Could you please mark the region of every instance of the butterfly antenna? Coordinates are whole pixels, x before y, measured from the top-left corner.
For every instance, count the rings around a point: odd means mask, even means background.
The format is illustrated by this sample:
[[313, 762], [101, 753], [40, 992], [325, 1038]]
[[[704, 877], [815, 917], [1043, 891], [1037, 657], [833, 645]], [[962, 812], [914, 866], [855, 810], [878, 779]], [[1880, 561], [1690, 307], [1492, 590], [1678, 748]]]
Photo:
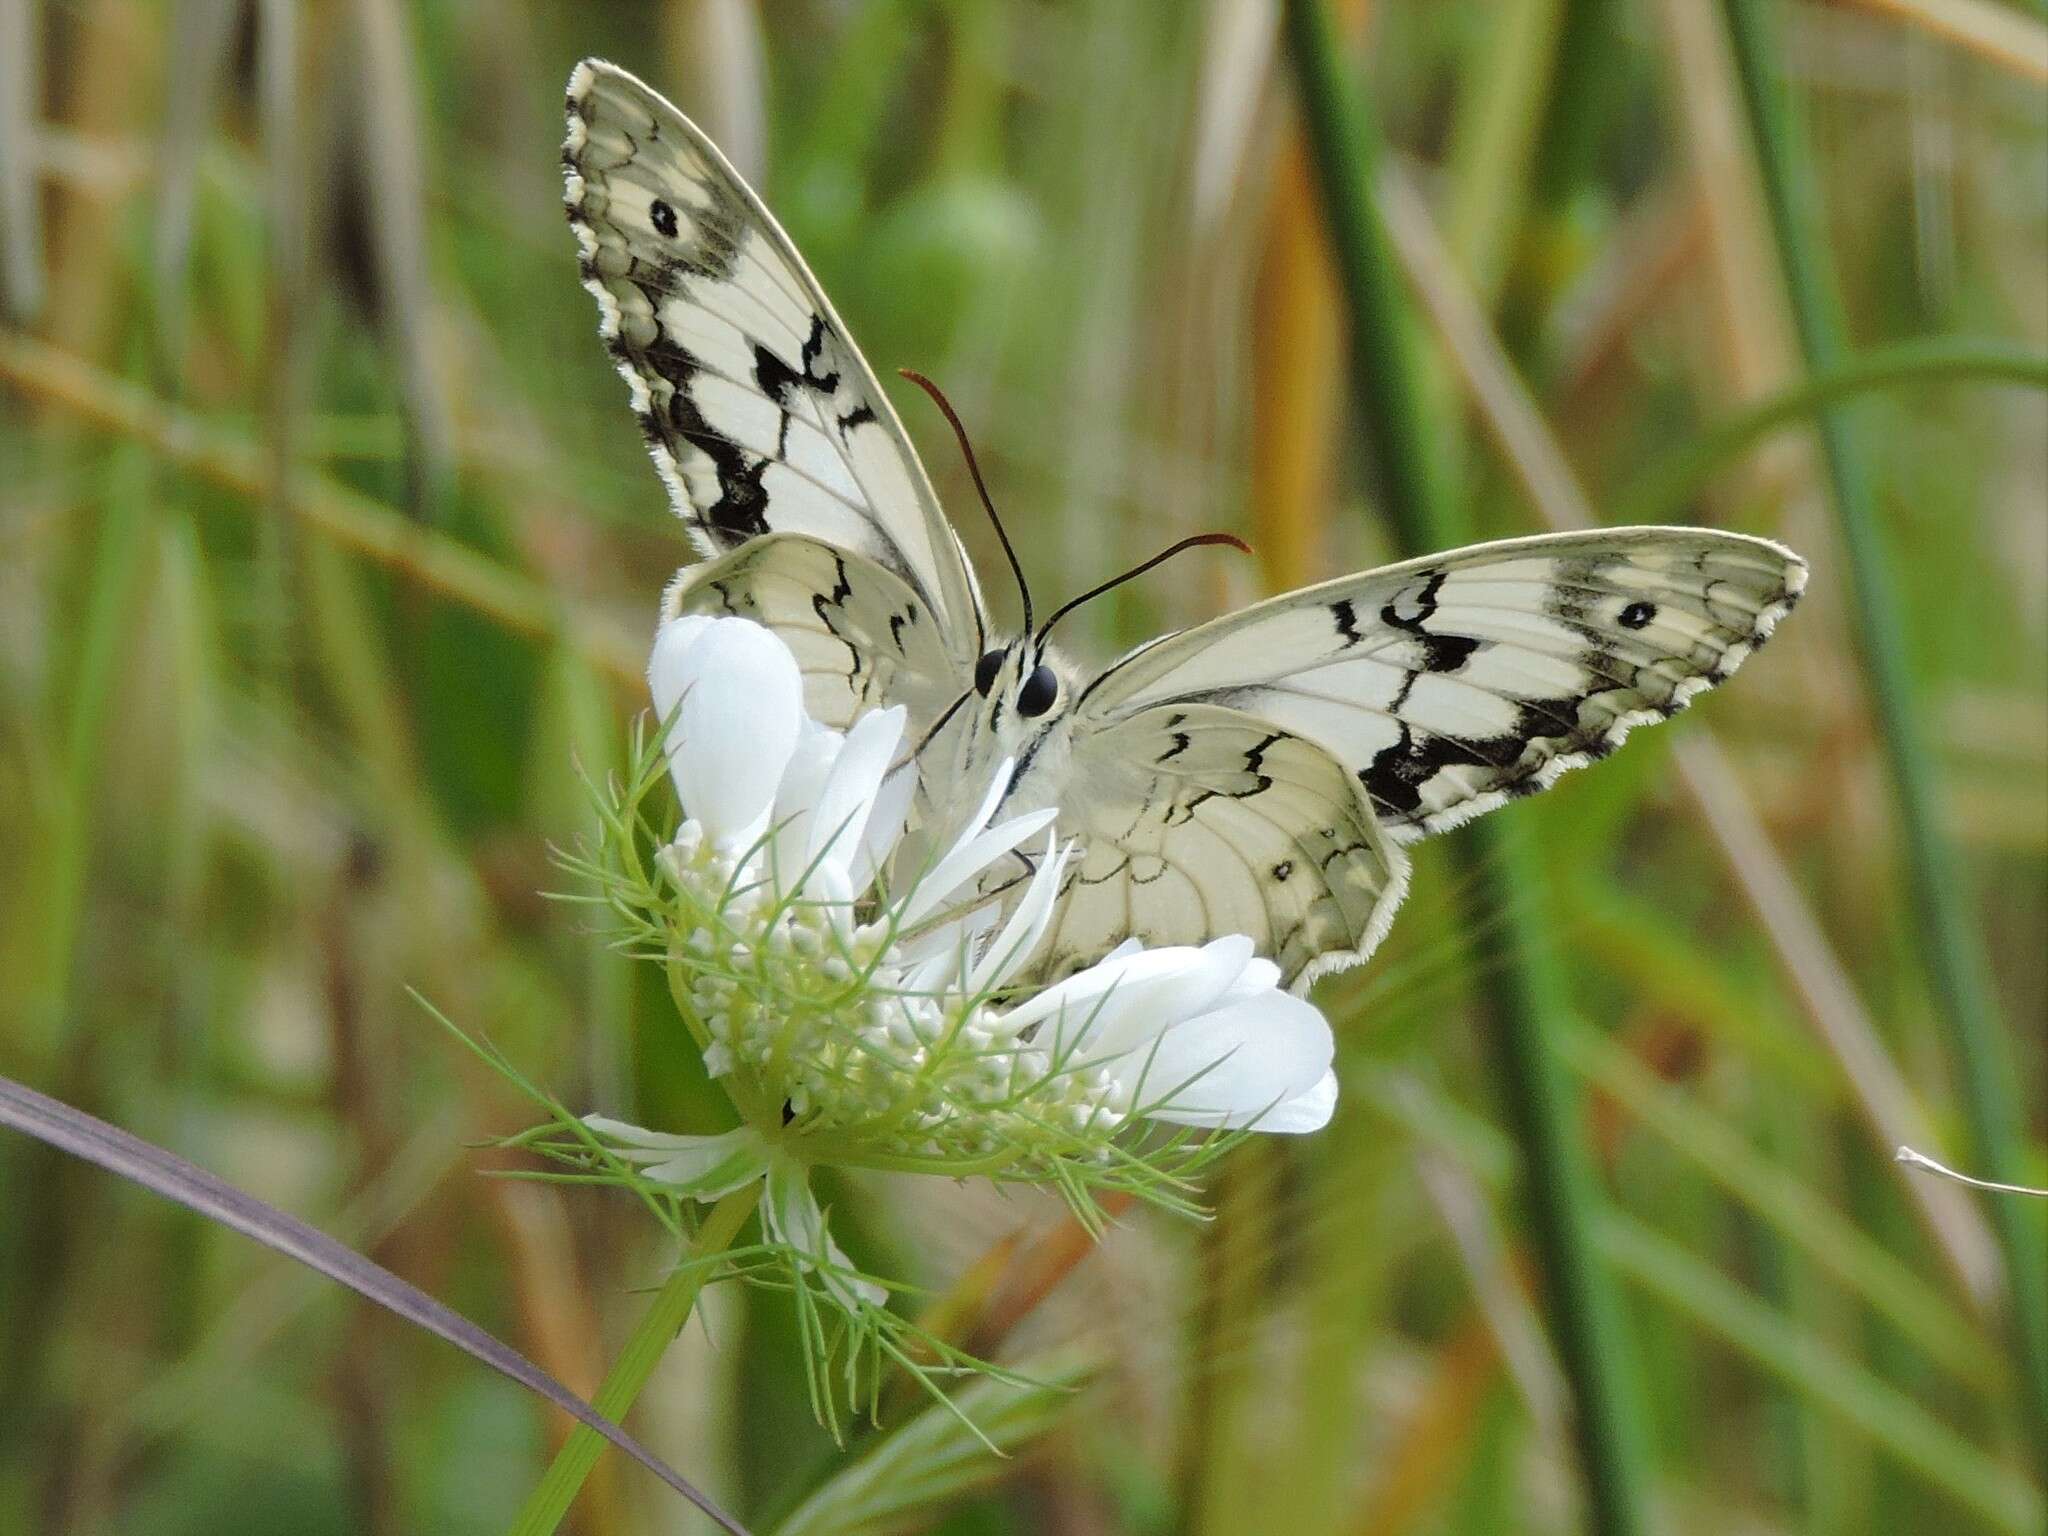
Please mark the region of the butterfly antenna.
[[1190, 536], [1179, 541], [1149, 559], [1070, 600], [1055, 611], [1038, 631], [1034, 641], [1034, 647], [1042, 647], [1049, 633], [1061, 618], [1087, 602], [1143, 574], [1176, 555], [1192, 548], [1213, 545], [1228, 545], [1246, 554], [1253, 553], [1251, 546], [1229, 533], [1215, 532]]
[[899, 369], [900, 375], [921, 388], [933, 399], [954, 430], [975, 487], [994, 527], [1018, 584], [1023, 610], [1023, 630], [1029, 633], [1033, 620], [1032, 601], [1021, 564], [988, 493], [968, 436], [956, 412], [939, 388], [931, 379], [912, 369]]

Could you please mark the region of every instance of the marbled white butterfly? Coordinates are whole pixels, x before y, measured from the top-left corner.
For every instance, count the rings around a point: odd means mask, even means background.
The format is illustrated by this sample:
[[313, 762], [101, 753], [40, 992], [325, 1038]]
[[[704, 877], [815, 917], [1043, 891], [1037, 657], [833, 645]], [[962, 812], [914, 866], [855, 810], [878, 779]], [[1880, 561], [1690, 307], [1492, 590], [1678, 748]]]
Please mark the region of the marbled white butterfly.
[[1371, 952], [1406, 886], [1403, 845], [1471, 818], [1612, 750], [1635, 724], [1667, 717], [1733, 672], [1797, 600], [1807, 569], [1793, 552], [1763, 539], [1689, 528], [1626, 528], [1489, 543], [1329, 581], [1146, 643], [1099, 672], [1076, 668], [1047, 648], [1053, 618], [1015, 634], [993, 633], [974, 574], [886, 395], [790, 240], [713, 144], [667, 101], [625, 71], [593, 59], [577, 66], [567, 92], [566, 203], [606, 342], [673, 503], [708, 558], [678, 575], [665, 610], [742, 613], [776, 629], [798, 656], [811, 715], [842, 727], [871, 704], [907, 705], [926, 805], [975, 792], [1003, 756], [1015, 759], [1009, 810], [1059, 806], [1058, 831], [1081, 845], [1037, 969], [1062, 975], [1133, 937], [1155, 946], [1246, 932], [1298, 988]]

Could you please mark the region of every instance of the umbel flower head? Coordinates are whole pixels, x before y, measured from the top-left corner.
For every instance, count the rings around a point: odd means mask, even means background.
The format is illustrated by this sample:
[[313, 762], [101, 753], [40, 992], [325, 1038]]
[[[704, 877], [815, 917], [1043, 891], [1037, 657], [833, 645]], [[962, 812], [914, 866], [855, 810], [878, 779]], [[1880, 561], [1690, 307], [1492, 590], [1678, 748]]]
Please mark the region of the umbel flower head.
[[[906, 829], [916, 787], [901, 707], [868, 711], [840, 733], [805, 714], [798, 663], [776, 635], [747, 619], [687, 617], [669, 620], [656, 637], [648, 676], [663, 735], [625, 802], [608, 809], [612, 862], [590, 866], [634, 948], [659, 960], [708, 1070], [729, 1093], [742, 1124], [720, 1135], [671, 1134], [592, 1115], [578, 1133], [646, 1190], [710, 1201], [763, 1179], [762, 1235], [850, 1316], [883, 1296], [832, 1244], [808, 1177], [814, 1166], [848, 1166], [1051, 1183], [1091, 1218], [1094, 1192], [1116, 1189], [1187, 1209], [1190, 1174], [1245, 1129], [1299, 1132], [1321, 1128], [1335, 1107], [1331, 1030], [1318, 1010], [1280, 987], [1278, 970], [1243, 935], [1151, 950], [1129, 942], [1089, 969], [1026, 997], [1012, 986], [1051, 922], [1070, 852], [1052, 832], [1053, 810], [998, 817], [1013, 764], [999, 763], [963, 824]], [[666, 764], [683, 817], [649, 862], [636, 852], [647, 832], [640, 803]], [[1007, 884], [1007, 901], [982, 894]]]

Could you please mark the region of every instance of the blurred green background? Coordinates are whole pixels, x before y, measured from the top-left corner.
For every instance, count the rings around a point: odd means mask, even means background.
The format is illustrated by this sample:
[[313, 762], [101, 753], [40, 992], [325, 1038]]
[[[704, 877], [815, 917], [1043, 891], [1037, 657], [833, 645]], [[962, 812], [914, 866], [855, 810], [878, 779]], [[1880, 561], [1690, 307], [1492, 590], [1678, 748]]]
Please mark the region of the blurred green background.
[[[930, 1284], [968, 1338], [1008, 1359], [1085, 1359], [1090, 1389], [1032, 1403], [1003, 1462], [893, 1408], [841, 1451], [810, 1421], [785, 1299], [723, 1288], [666, 1359], [633, 1422], [658, 1451], [766, 1530], [993, 1533], [2041, 1530], [2040, 1333], [2014, 1329], [2008, 1266], [2048, 1250], [2038, 1216], [1896, 1168], [1896, 1143], [2048, 1184], [2048, 395], [2048, 30], [2037, 7], [1986, 0], [1381, 0], [1332, 7], [1347, 83], [1385, 144], [1380, 199], [1418, 392], [1397, 426], [1475, 536], [1532, 532], [1563, 516], [1691, 520], [1782, 537], [1813, 563], [1806, 603], [1731, 687], [1511, 817], [1515, 844], [1429, 850], [1388, 946], [1320, 994], [1338, 1028], [1344, 1101], [1326, 1134], [1234, 1154], [1206, 1226], [1137, 1214], [1091, 1252], [1052, 1199], [870, 1179], [837, 1190], [833, 1223], [866, 1267]], [[0, 1071], [166, 1144], [355, 1244], [590, 1393], [671, 1255], [629, 1198], [479, 1177], [530, 1112], [430, 1022], [414, 988], [572, 1105], [692, 1130], [711, 1102], [656, 977], [606, 953], [546, 891], [592, 818], [577, 776], [619, 764], [659, 589], [687, 554], [598, 341], [558, 201], [562, 81], [585, 53], [633, 68], [707, 126], [778, 212], [880, 372], [928, 371], [965, 417], [1043, 602], [1205, 528], [1250, 537], [1259, 563], [1200, 557], [1090, 610], [1096, 654], [1268, 591], [1394, 557], [1400, 524], [1346, 282], [1334, 275], [1297, 89], [1302, 38], [1266, 0], [680, 0], [597, 6], [493, 0], [3, 0], [0, 29]], [[466, 1360], [238, 1239], [14, 1135], [0, 1138], [0, 1531], [480, 1533], [503, 1529], [563, 1431], [545, 1409]], [[1759, 17], [1825, 206], [1810, 243], [1879, 382], [1838, 416], [1897, 603], [1850, 581], [1829, 467], [1802, 429], [1739, 438], [1718, 428], [1796, 386], [1810, 365], [1745, 75]], [[1558, 1290], [1554, 1232], [1529, 1218], [1531, 1140], [1493, 1028], [1534, 956], [1558, 1129], [1591, 1169], [1562, 1183], [1592, 1286]], [[571, 1521], [591, 1536], [701, 1527], [637, 1468], [606, 1464]], [[1910, 876], [1916, 828], [1950, 884], [1957, 953], [1989, 957], [1986, 1007], [1928, 980], [1932, 922]], [[915, 395], [898, 403], [985, 570], [1000, 571], [948, 433]], [[1867, 664], [1871, 632], [1902, 647], [1927, 815], [1896, 789], [1897, 725]], [[1614, 1445], [1571, 1433], [1588, 1308]]]

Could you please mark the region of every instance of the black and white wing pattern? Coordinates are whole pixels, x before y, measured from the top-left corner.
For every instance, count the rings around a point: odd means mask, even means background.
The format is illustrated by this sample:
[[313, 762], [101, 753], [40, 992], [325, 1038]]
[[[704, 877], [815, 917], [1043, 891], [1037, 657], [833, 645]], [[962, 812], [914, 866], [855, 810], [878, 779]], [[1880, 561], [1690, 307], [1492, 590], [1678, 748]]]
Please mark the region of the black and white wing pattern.
[[627, 384], [643, 434], [678, 511], [707, 555], [721, 553], [770, 532], [799, 532], [865, 558], [902, 580], [936, 618], [964, 672], [978, 652], [984, 622], [973, 576], [893, 409], [811, 273], [774, 219], [710, 141], [659, 94], [613, 64], [586, 59], [573, 72], [567, 92], [566, 207], [580, 247], [583, 281], [598, 301], [604, 340]]
[[1610, 752], [1636, 724], [1669, 717], [1699, 692], [1725, 680], [1793, 606], [1806, 580], [1805, 562], [1775, 542], [1688, 528], [1626, 528], [1512, 540], [1449, 552], [1302, 589], [1139, 648], [1096, 679], [1077, 702], [1076, 740], [1113, 734], [1121, 721], [1198, 703], [1226, 706], [1322, 745], [1357, 778], [1388, 837], [1400, 844], [1447, 829]]
[[797, 654], [811, 717], [842, 728], [872, 706], [908, 706], [926, 798], [941, 811], [1009, 755], [1019, 801], [1058, 805], [1060, 830], [1080, 844], [1037, 968], [1047, 977], [1079, 968], [1127, 939], [1174, 945], [1245, 932], [1298, 988], [1376, 945], [1406, 884], [1404, 844], [1472, 817], [1612, 750], [1637, 723], [1666, 717], [1731, 674], [1797, 600], [1807, 573], [1798, 556], [1767, 540], [1682, 528], [1619, 529], [1518, 540], [1455, 551], [1304, 589], [1141, 647], [1048, 710], [1021, 703], [1039, 641], [992, 638], [971, 568], [891, 405], [792, 244], [716, 148], [662, 97], [617, 67], [591, 59], [575, 68], [567, 93], [566, 203], [602, 328], [656, 465], [706, 560], [677, 577], [666, 611], [739, 613], [772, 626]]
[[1150, 945], [1199, 943], [1225, 934], [1246, 933], [1295, 988], [1305, 990], [1321, 973], [1353, 963], [1377, 945], [1405, 891], [1408, 861], [1385, 838], [1353, 777], [1321, 746], [1264, 721], [1217, 704], [1194, 702], [1137, 709], [1075, 741], [1059, 828], [1081, 842], [1036, 968], [1046, 980], [1075, 971], [1130, 937]]
[[728, 554], [681, 571], [664, 600], [663, 619], [686, 613], [744, 616], [769, 627], [791, 648], [803, 677], [806, 712], [816, 721], [843, 731], [866, 709], [905, 704], [913, 736], [919, 736], [961, 691], [953, 658], [926, 602], [900, 577], [865, 557], [803, 535], [777, 533], [751, 540]]

